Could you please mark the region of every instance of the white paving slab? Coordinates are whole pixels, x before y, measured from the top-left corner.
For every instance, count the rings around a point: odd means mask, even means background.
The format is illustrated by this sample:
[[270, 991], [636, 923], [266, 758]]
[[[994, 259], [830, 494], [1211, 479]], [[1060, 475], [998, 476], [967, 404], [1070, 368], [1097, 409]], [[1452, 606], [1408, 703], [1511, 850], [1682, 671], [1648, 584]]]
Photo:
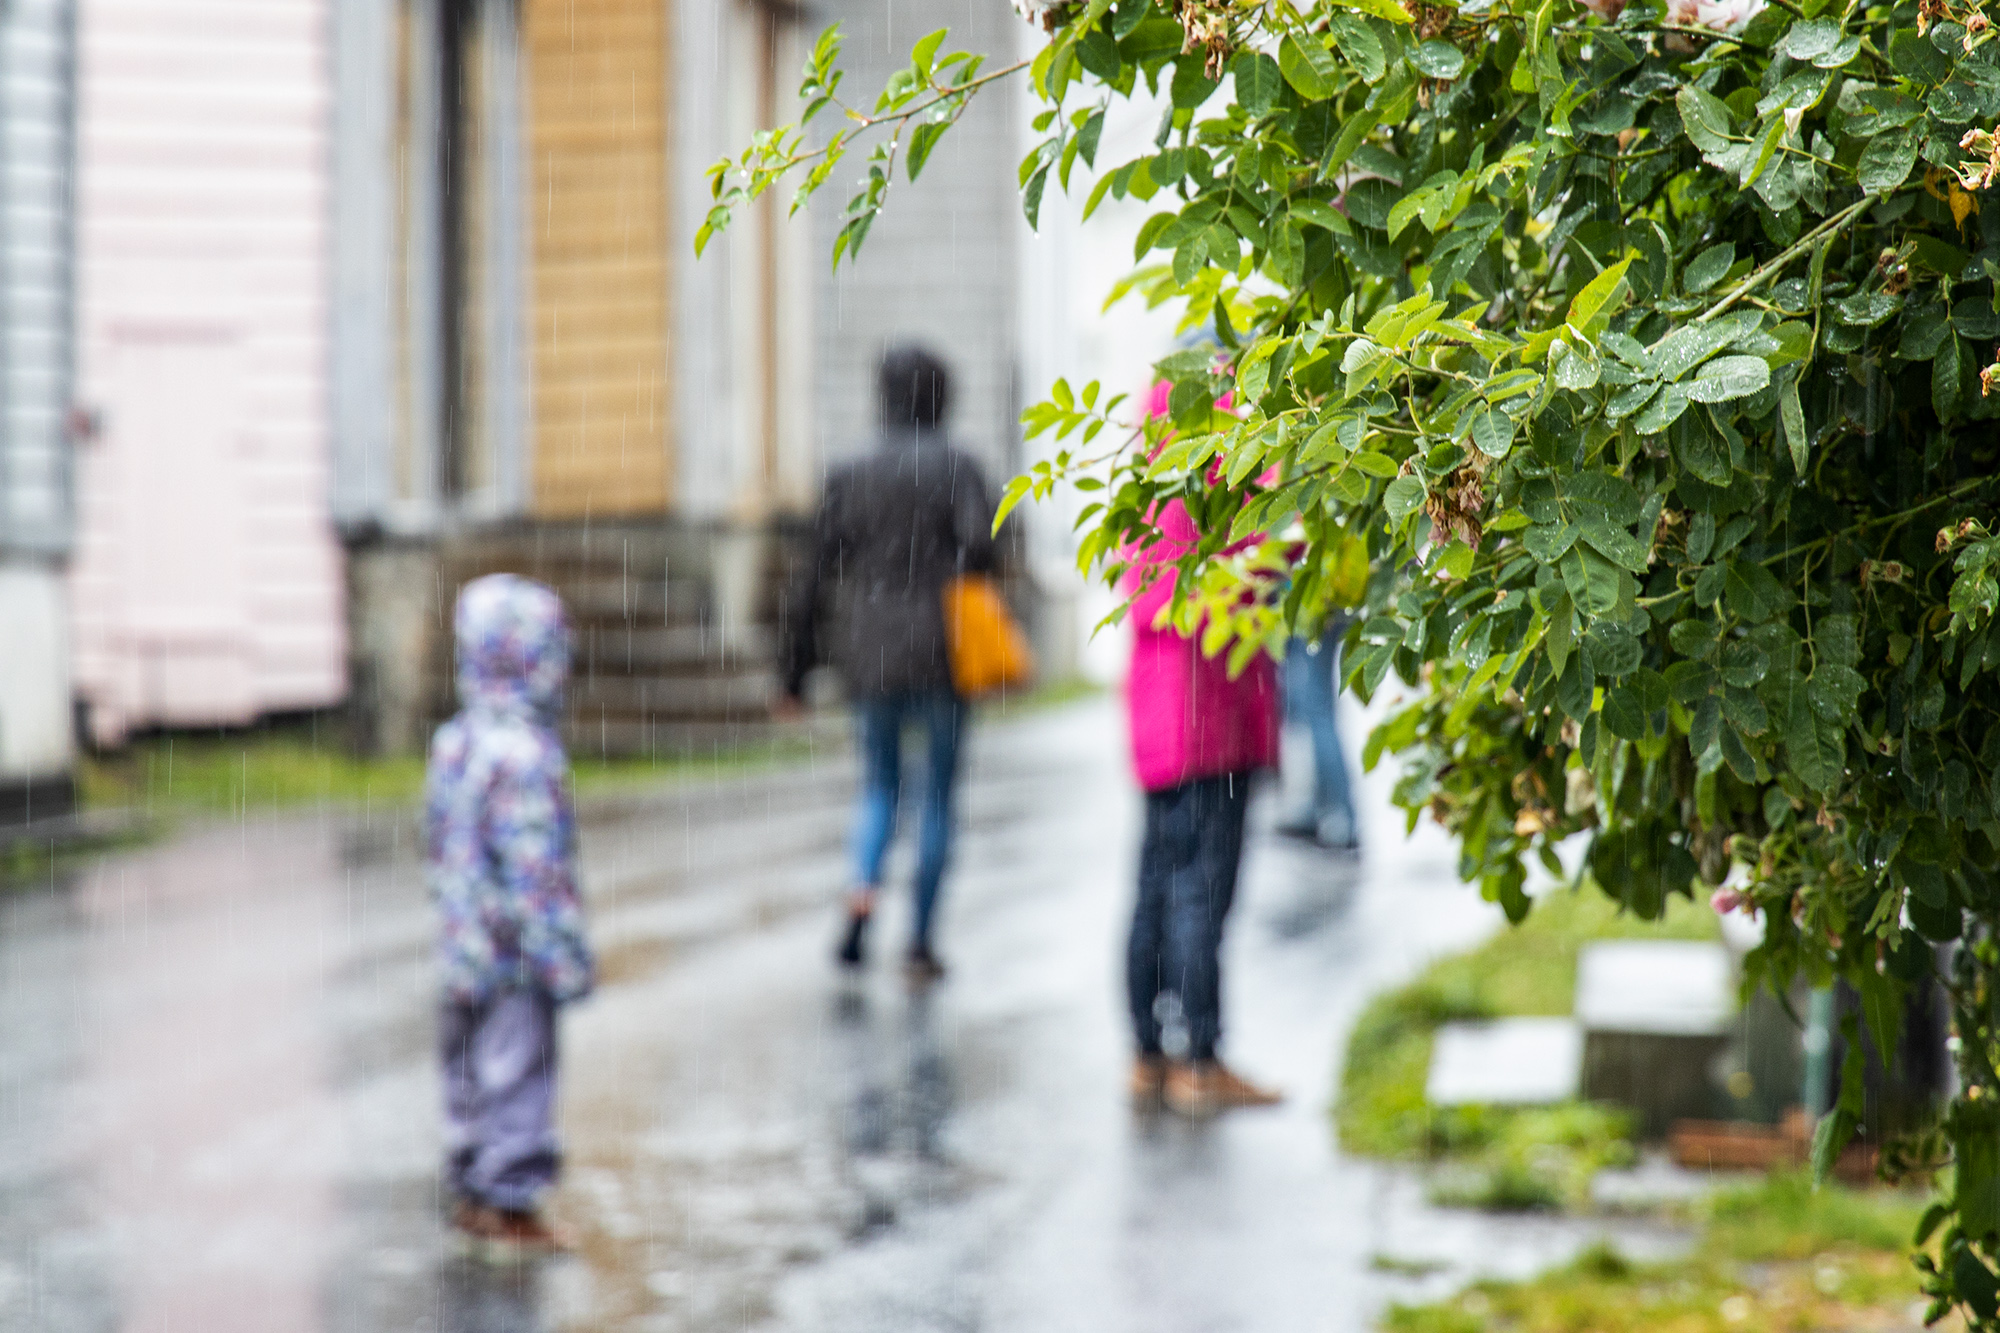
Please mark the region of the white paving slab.
[[1520, 1017], [1477, 1023], [1447, 1023], [1436, 1032], [1425, 1096], [1433, 1106], [1480, 1104], [1537, 1105], [1569, 1100], [1579, 1094], [1584, 1032], [1576, 1022], [1568, 1018]]
[[1721, 943], [1635, 940], [1601, 942], [1585, 946], [1580, 953], [1574, 1013], [1586, 1031], [1669, 1036], [1713, 1036], [1726, 1032], [1737, 1008], [1735, 981], [1728, 949]]

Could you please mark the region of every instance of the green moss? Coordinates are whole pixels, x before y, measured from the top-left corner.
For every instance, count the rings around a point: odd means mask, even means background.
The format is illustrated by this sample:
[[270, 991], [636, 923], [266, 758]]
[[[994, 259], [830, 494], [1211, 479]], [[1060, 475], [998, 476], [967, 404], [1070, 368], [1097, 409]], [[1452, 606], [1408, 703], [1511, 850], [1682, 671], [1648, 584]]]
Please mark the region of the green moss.
[[1765, 1330], [1853, 1330], [1908, 1326], [1907, 1311], [1917, 1291], [1907, 1245], [1922, 1204], [1910, 1195], [1879, 1190], [1861, 1193], [1830, 1185], [1815, 1192], [1803, 1175], [1781, 1175], [1715, 1196], [1706, 1207], [1701, 1240], [1688, 1258], [1660, 1264], [1636, 1264], [1604, 1244], [1586, 1251], [1569, 1265], [1527, 1282], [1482, 1282], [1440, 1303], [1391, 1307], [1382, 1324], [1391, 1333], [1462, 1333], [1499, 1327], [1515, 1333], [1654, 1333], [1761, 1333]]

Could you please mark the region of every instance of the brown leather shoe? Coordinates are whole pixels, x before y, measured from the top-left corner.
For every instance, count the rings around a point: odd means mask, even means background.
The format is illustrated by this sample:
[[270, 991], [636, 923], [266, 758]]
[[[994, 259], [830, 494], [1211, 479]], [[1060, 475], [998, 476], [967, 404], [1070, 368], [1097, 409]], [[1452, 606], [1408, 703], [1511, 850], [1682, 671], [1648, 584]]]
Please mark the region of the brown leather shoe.
[[1166, 1106], [1180, 1115], [1203, 1119], [1225, 1109], [1276, 1105], [1283, 1100], [1281, 1094], [1250, 1084], [1218, 1061], [1205, 1062], [1175, 1062], [1168, 1071], [1163, 1091]]
[[1145, 1108], [1157, 1107], [1162, 1100], [1169, 1067], [1166, 1057], [1156, 1054], [1142, 1054], [1136, 1058], [1130, 1075], [1129, 1092], [1133, 1105]]
[[490, 1248], [507, 1256], [536, 1256], [568, 1253], [574, 1248], [570, 1238], [536, 1211], [498, 1210], [496, 1214], [498, 1230], [488, 1238]]
[[1283, 1093], [1250, 1083], [1218, 1061], [1211, 1066], [1210, 1074], [1222, 1106], [1226, 1108], [1253, 1108], [1277, 1105], [1283, 1101]]

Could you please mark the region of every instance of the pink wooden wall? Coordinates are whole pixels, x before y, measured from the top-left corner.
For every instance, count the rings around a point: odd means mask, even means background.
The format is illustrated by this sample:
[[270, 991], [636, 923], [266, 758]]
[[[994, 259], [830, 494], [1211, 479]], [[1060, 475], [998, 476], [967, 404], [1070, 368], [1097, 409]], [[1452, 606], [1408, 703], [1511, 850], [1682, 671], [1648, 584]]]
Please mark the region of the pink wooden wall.
[[78, 401], [101, 422], [95, 438], [77, 445], [78, 542], [71, 577], [76, 685], [99, 741], [113, 742], [135, 727], [244, 723], [263, 713], [328, 705], [345, 693], [342, 565], [328, 510], [329, 17], [326, 0], [80, 0], [78, 23]]

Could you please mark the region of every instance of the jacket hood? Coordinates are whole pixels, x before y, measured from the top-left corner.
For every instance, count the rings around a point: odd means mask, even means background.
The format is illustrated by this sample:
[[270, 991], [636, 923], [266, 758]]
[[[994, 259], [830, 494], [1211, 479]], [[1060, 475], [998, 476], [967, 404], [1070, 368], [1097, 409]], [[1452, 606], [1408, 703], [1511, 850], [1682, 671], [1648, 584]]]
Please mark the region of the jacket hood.
[[471, 581], [460, 590], [455, 611], [458, 692], [462, 706], [531, 711], [548, 725], [557, 721], [570, 665], [570, 636], [559, 597], [548, 587], [513, 574], [493, 574]]

